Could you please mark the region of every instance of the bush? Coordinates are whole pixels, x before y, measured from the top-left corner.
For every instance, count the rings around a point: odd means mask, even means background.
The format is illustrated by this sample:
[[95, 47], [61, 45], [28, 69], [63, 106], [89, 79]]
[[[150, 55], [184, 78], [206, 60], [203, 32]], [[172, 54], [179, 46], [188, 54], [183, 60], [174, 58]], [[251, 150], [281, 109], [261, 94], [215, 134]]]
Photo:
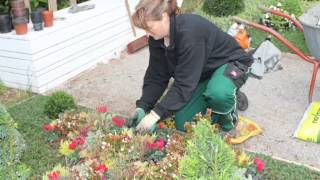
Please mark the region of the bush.
[[219, 135], [215, 133], [208, 119], [199, 121], [194, 130], [194, 137], [187, 142], [187, 149], [185, 155], [179, 163], [179, 172], [183, 180], [184, 179], [213, 179], [217, 180], [226, 179], [233, 179], [234, 174], [237, 169], [234, 152], [231, 147], [224, 142]]
[[283, 9], [289, 13], [289, 15], [295, 14], [294, 15], [296, 16], [294, 17], [299, 17], [303, 12], [301, 0], [284, 0], [282, 6], [283, 4]]
[[14, 121], [10, 115], [6, 110], [5, 107], [0, 104], [0, 161], [0, 179], [27, 179], [30, 173], [30, 169], [20, 162], [20, 158], [22, 154], [26, 148], [25, 142], [21, 135], [17, 130], [17, 125]]
[[63, 91], [57, 91], [52, 94], [47, 101], [44, 108], [45, 114], [50, 118], [58, 118], [59, 114], [72, 109], [76, 108], [76, 105], [73, 97], [65, 92]]
[[234, 15], [239, 13], [243, 11], [245, 6], [244, 1], [242, 0], [205, 0], [202, 8], [204, 12], [210, 15], [221, 17], [222, 16]]

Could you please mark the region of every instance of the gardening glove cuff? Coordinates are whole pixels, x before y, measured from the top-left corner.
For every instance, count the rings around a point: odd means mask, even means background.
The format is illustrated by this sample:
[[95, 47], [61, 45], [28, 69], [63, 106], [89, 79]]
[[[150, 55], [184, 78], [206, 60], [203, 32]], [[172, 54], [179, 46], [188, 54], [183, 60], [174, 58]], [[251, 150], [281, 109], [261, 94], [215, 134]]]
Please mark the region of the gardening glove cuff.
[[129, 118], [127, 126], [130, 127], [136, 127], [139, 123], [145, 116], [145, 112], [144, 109], [140, 108], [136, 108], [135, 110]]

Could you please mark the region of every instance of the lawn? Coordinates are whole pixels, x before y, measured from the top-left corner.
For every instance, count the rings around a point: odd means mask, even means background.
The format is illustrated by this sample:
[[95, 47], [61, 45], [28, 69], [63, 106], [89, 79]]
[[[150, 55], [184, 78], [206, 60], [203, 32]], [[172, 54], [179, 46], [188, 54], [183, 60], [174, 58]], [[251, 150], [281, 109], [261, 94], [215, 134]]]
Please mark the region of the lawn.
[[[231, 16], [227, 17], [216, 17], [208, 15], [201, 10], [201, 7], [203, 0], [184, 0], [182, 11], [191, 13], [190, 12], [198, 14], [205, 17], [210, 20], [216, 24], [226, 32], [232, 24]], [[245, 0], [245, 10], [239, 14], [237, 16], [250, 21], [259, 22], [259, 21], [263, 14], [258, 8], [260, 6], [270, 7], [270, 0]], [[286, 31], [280, 33], [290, 41], [293, 45], [297, 47], [305, 53], [309, 55], [309, 51], [306, 45], [305, 40], [303, 33], [296, 31]], [[269, 35], [266, 33], [256, 29], [248, 28], [248, 32], [249, 32], [252, 38], [252, 47], [256, 47]], [[288, 48], [275, 38], [271, 41], [283, 52], [292, 52]], [[315, 4], [319, 4], [319, 1], [302, 1], [303, 9], [306, 10], [315, 5]]]
[[35, 96], [25, 101], [11, 107], [7, 110], [18, 124], [18, 131], [21, 133], [25, 140], [27, 145], [27, 150], [23, 155], [21, 161], [31, 168], [32, 177], [35, 177], [37, 175], [42, 175], [43, 173], [57, 164], [63, 162], [63, 158], [56, 149], [51, 147], [48, 142], [50, 138], [48, 133], [45, 133], [42, 128], [43, 124], [50, 122], [44, 115], [43, 110], [44, 105], [46, 101], [47, 97], [43, 96]]

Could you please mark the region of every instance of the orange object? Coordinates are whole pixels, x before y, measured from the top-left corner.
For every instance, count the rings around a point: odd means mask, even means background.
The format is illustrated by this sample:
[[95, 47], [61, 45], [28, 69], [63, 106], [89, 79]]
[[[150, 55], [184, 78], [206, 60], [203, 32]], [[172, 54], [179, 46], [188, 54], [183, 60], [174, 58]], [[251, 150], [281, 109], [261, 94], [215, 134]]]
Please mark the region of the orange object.
[[250, 46], [250, 37], [246, 30], [244, 29], [239, 29], [235, 37], [236, 41], [239, 43], [240, 47], [244, 49], [248, 49]]
[[148, 37], [145, 35], [131, 42], [127, 45], [127, 50], [129, 54], [131, 54], [148, 45]]
[[16, 24], [15, 26], [15, 30], [17, 35], [22, 35], [27, 34], [28, 30], [27, 24], [25, 23], [23, 24]]
[[47, 11], [43, 11], [42, 14], [43, 19], [44, 23], [44, 27], [49, 27], [53, 26], [53, 11], [51, 11], [45, 10]]

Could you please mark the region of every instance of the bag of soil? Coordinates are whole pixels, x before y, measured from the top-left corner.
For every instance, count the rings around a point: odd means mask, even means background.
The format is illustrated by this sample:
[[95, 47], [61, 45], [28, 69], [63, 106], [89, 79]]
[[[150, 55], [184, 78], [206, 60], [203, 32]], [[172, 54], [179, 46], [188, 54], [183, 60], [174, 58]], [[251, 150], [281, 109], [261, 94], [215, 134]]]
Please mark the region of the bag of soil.
[[303, 117], [297, 129], [294, 134], [294, 138], [295, 137], [302, 140], [318, 143], [320, 143], [320, 102], [314, 102], [310, 104]]

